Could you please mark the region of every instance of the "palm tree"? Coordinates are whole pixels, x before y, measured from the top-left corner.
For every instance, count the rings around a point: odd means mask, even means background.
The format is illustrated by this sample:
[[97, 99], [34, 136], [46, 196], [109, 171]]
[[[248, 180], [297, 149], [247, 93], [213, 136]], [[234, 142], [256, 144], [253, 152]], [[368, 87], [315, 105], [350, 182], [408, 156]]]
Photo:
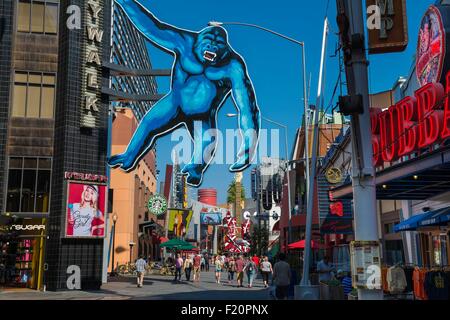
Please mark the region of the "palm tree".
[[[230, 184], [227, 191], [227, 203], [230, 204], [234, 204], [236, 200], [236, 182], [234, 179]], [[244, 200], [245, 198], [245, 190], [242, 186], [241, 188], [241, 200]]]

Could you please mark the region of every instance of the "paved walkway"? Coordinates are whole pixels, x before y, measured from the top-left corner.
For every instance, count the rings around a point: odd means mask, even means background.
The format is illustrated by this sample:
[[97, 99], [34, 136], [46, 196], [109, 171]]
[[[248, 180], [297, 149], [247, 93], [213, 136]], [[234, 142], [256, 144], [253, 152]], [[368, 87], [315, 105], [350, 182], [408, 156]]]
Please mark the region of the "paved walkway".
[[[259, 276], [254, 282], [253, 288], [237, 288], [236, 283], [229, 285], [226, 279], [227, 273], [222, 273], [222, 277], [226, 280], [220, 285], [215, 282], [214, 272], [201, 272], [201, 279], [200, 283], [186, 282], [184, 276], [181, 283], [173, 283], [173, 277], [151, 275], [144, 278], [144, 288], [137, 288], [135, 278], [121, 278], [121, 281], [110, 282], [103, 285], [101, 290], [97, 291], [70, 291], [44, 292], [29, 290], [0, 291], [0, 300], [130, 300], [229, 300], [265, 300], [269, 299], [269, 291], [263, 287], [262, 279]], [[244, 284], [247, 284], [246, 275]]]

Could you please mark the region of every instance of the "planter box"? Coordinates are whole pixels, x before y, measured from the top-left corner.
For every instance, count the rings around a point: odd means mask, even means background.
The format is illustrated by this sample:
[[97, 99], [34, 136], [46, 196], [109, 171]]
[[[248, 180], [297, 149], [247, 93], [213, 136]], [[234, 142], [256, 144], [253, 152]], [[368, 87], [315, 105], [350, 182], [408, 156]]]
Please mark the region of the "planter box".
[[322, 282], [320, 282], [320, 299], [323, 300], [346, 300], [342, 286], [329, 286], [326, 284]]
[[349, 294], [348, 296], [348, 300], [358, 300], [358, 296], [356, 295]]

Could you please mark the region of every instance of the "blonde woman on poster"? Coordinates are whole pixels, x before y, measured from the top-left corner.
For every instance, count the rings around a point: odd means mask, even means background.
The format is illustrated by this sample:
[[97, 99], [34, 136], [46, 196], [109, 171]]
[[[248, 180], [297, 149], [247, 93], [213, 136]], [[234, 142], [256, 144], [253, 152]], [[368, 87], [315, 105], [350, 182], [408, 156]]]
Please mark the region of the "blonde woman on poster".
[[[98, 229], [103, 229], [104, 225], [103, 216], [102, 212], [98, 208], [99, 189], [97, 185], [83, 185], [83, 189], [80, 203], [69, 204], [70, 213], [68, 222], [73, 228], [72, 237], [89, 237], [96, 236], [99, 231]], [[93, 223], [95, 219], [100, 219], [103, 223], [94, 225]]]

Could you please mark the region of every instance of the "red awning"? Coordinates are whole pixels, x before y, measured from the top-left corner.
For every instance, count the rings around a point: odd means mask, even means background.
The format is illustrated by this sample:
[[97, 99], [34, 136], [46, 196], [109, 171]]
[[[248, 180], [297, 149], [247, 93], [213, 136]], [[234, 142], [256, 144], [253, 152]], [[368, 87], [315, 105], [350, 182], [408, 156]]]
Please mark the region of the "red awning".
[[[293, 243], [292, 243], [288, 245], [288, 249], [304, 249], [305, 247], [305, 240], [300, 240], [300, 241]], [[313, 240], [311, 240], [311, 248], [314, 249], [322, 249], [327, 247]]]
[[169, 239], [165, 237], [160, 237], [159, 240], [160, 240], [160, 244], [167, 242]]

